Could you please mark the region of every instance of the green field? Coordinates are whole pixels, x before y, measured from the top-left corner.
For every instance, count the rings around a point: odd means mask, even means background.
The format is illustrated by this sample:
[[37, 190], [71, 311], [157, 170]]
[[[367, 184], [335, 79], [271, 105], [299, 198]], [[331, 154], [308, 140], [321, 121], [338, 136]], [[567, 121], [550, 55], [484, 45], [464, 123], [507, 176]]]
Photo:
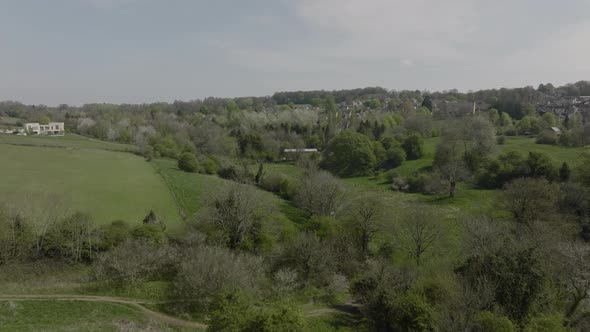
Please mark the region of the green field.
[[63, 136], [21, 136], [4, 134], [0, 134], [0, 144], [6, 144], [24, 146], [53, 147], [59, 147], [71, 149], [96, 149], [116, 151], [133, 152], [138, 149], [133, 145], [102, 141], [68, 133]]
[[26, 300], [28, 301], [12, 301], [0, 302], [0, 331], [32, 331], [113, 331], [178, 331], [178, 330], [149, 318], [137, 309], [123, 304], [95, 302], [73, 301]]
[[[217, 176], [183, 172], [177, 168], [176, 161], [167, 159], [158, 159], [153, 161], [156, 167], [165, 179], [179, 204], [185, 212], [186, 216], [190, 218], [194, 215], [213, 197], [218, 193], [236, 183], [231, 181], [222, 179]], [[306, 218], [305, 213], [298, 209], [291, 203], [273, 194], [262, 190], [258, 190], [264, 200], [270, 202], [270, 207], [276, 215], [276, 220], [289, 227], [294, 226], [300, 226], [305, 222]], [[285, 165], [283, 166], [296, 172], [299, 170], [292, 165]], [[274, 165], [268, 165], [270, 168]]]
[[[89, 140], [79, 136], [51, 137], [27, 137], [7, 135], [9, 139], [4, 136], [0, 139], [0, 154], [2, 158], [0, 165], [0, 202], [5, 202], [12, 207], [32, 216], [44, 213], [49, 209], [58, 211], [59, 217], [79, 211], [89, 214], [97, 225], [119, 219], [134, 223], [140, 222], [151, 209], [167, 223], [171, 225], [179, 223], [180, 219], [177, 207], [164, 181], [151, 164], [134, 154], [109, 151], [120, 144], [115, 144]], [[60, 147], [47, 147], [50, 143]]]

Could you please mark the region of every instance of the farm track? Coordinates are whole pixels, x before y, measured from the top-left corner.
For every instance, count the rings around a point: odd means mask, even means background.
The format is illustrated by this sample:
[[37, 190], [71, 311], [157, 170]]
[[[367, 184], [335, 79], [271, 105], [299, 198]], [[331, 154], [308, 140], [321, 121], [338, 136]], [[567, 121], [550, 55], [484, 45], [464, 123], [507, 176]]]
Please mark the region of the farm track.
[[147, 304], [154, 304], [155, 302], [141, 300], [104, 296], [71, 295], [0, 295], [0, 301], [33, 301], [37, 300], [54, 301], [73, 301], [96, 302], [101, 302], [123, 304], [139, 310], [149, 318], [165, 323], [179, 327], [200, 329], [203, 330], [207, 328], [206, 324], [195, 322], [185, 320], [159, 312], [151, 310], [144, 306]]

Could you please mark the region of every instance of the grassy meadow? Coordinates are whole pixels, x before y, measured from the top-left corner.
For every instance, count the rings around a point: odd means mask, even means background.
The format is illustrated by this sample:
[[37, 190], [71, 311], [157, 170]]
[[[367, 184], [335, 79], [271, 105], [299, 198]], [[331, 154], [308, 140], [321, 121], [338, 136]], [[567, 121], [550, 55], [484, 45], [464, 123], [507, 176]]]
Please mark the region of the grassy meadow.
[[124, 304], [95, 302], [71, 301], [30, 300], [26, 301], [12, 301], [0, 302], [0, 330], [18, 332], [81, 331], [79, 332], [102, 331], [181, 331], [163, 323], [156, 321], [145, 315], [137, 309]]
[[63, 136], [32, 136], [4, 135], [0, 135], [0, 144], [5, 144], [23, 146], [50, 147], [58, 147], [76, 150], [79, 149], [95, 149], [128, 152], [135, 152], [138, 148], [132, 145], [113, 142], [102, 141], [75, 134], [68, 133]]
[[[209, 175], [194, 173], [189, 173], [179, 170], [176, 161], [168, 159], [157, 159], [152, 161], [159, 173], [163, 176], [175, 198], [184, 212], [186, 216], [190, 219], [197, 213], [213, 198], [219, 193], [235, 184], [234, 182], [220, 178], [215, 175]], [[290, 227], [298, 227], [303, 224], [306, 219], [304, 213], [297, 208], [291, 203], [271, 193], [257, 189], [266, 202], [270, 202], [269, 207], [273, 211], [269, 211], [285, 226]], [[291, 165], [285, 165], [284, 167], [295, 172], [301, 171]], [[275, 167], [271, 163], [268, 167]]]
[[91, 140], [75, 135], [60, 137], [29, 137], [6, 135], [0, 135], [0, 154], [2, 158], [0, 165], [0, 202], [4, 201], [30, 215], [45, 214], [50, 210], [62, 216], [79, 211], [89, 214], [95, 223], [100, 224], [108, 223], [114, 220], [124, 220], [131, 223], [139, 223], [151, 209], [171, 226], [181, 221], [177, 207], [163, 179], [150, 164], [140, 157], [129, 153], [113, 152], [117, 149], [121, 151], [128, 146]]

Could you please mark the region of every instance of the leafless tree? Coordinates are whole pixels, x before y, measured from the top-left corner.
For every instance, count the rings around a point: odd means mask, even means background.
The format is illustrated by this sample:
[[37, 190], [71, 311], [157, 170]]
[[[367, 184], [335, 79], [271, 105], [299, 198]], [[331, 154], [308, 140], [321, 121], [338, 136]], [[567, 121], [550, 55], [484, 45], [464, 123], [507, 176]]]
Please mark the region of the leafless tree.
[[583, 302], [590, 298], [590, 265], [587, 263], [590, 262], [590, 246], [584, 242], [578, 241], [572, 241], [570, 242], [562, 243], [557, 247], [559, 255], [555, 263], [559, 270], [558, 272], [569, 294], [569, 298], [570, 302], [566, 312], [566, 317], [570, 319], [573, 318], [578, 309]]
[[105, 282], [122, 283], [128, 283], [132, 284], [136, 282], [150, 277], [169, 262], [173, 257], [167, 247], [159, 247], [149, 242], [141, 240], [128, 240], [123, 243], [98, 257], [94, 264], [94, 275], [97, 280]]
[[384, 209], [384, 205], [380, 196], [368, 194], [358, 198], [349, 203], [345, 210], [345, 217], [355, 238], [356, 238], [362, 255], [367, 256], [369, 248], [369, 243], [379, 231], [383, 229]]
[[217, 196], [210, 204], [204, 216], [205, 221], [209, 222], [216, 230], [220, 232], [228, 248], [233, 250], [238, 248], [247, 236], [257, 237], [262, 228], [262, 224], [264, 220], [272, 211], [272, 207], [267, 204], [268, 200], [261, 196], [261, 192], [244, 185], [234, 185]]
[[334, 215], [342, 203], [344, 196], [344, 189], [340, 182], [328, 172], [325, 171], [309, 172], [302, 179], [297, 189], [295, 200], [301, 208], [315, 215], [322, 216], [327, 216]]
[[531, 227], [534, 222], [547, 219], [556, 211], [559, 192], [559, 186], [551, 183], [544, 179], [521, 178], [513, 181], [506, 185], [500, 201], [501, 207], [510, 213], [515, 221], [521, 226]]
[[417, 266], [420, 266], [424, 253], [432, 251], [440, 238], [440, 228], [438, 224], [439, 221], [428, 207], [418, 205], [413, 207], [402, 217], [401, 224], [397, 233], [400, 248], [408, 254], [415, 262]]

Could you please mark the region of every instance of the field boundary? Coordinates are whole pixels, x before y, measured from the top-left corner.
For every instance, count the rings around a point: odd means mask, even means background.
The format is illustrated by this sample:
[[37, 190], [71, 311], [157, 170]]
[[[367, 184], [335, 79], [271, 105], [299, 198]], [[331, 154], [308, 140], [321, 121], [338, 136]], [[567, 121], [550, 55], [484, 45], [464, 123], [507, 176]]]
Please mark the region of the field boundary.
[[186, 212], [183, 205], [180, 201], [176, 194], [172, 184], [162, 170], [157, 164], [152, 161], [149, 162], [164, 181], [168, 190], [171, 194], [174, 201], [178, 209], [178, 212], [181, 218], [185, 223], [187, 220]]

